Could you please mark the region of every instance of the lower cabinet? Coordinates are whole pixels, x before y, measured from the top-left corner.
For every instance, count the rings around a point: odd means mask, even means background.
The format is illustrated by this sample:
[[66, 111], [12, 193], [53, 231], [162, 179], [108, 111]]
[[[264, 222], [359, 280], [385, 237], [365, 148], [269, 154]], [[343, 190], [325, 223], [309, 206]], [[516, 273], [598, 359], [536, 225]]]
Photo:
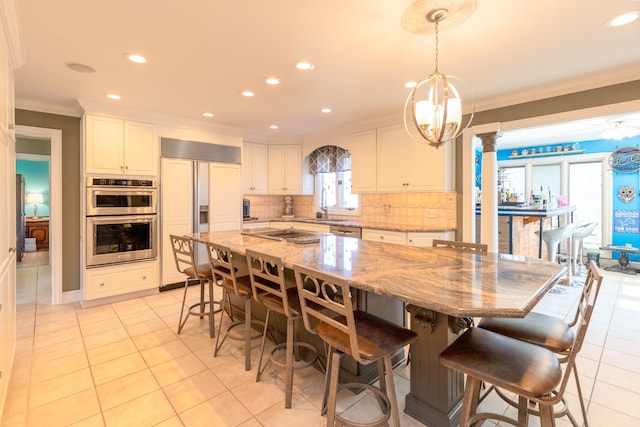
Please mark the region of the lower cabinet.
[[110, 266], [91, 268], [85, 270], [84, 285], [84, 300], [90, 300], [126, 294], [141, 291], [154, 289], [159, 287], [158, 274], [158, 264], [157, 260], [146, 262], [140, 262]]
[[375, 241], [398, 244], [407, 244], [407, 233], [405, 232], [392, 231], [384, 230], [370, 229], [362, 228], [362, 239], [365, 240]]

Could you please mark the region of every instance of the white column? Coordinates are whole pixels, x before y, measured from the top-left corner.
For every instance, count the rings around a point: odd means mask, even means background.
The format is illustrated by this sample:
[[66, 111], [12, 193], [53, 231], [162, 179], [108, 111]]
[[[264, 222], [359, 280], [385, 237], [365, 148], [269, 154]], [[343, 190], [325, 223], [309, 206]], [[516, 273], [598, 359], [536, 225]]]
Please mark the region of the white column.
[[497, 131], [477, 135], [482, 141], [483, 148], [482, 159], [482, 195], [481, 218], [481, 242], [488, 245], [488, 252], [498, 252], [498, 187], [497, 185], [498, 173], [496, 146], [500, 133]]

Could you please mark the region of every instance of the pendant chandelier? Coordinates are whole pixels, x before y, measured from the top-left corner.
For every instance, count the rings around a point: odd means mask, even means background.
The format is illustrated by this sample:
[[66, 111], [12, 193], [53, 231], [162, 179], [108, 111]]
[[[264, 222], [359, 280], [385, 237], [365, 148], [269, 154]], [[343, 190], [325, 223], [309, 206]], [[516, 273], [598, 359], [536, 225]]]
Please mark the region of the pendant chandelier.
[[422, 140], [437, 148], [446, 142], [455, 139], [469, 126], [473, 117], [474, 102], [471, 93], [467, 101], [471, 104], [471, 112], [468, 119], [463, 124], [461, 89], [466, 86], [464, 82], [458, 78], [441, 73], [438, 68], [438, 42], [439, 28], [447, 29], [459, 24], [474, 12], [476, 8], [476, 0], [418, 0], [410, 6], [403, 15], [402, 20], [403, 27], [410, 32], [421, 34], [435, 33], [435, 71], [430, 75], [416, 84], [407, 98], [404, 108], [404, 123], [406, 131], [415, 139]]

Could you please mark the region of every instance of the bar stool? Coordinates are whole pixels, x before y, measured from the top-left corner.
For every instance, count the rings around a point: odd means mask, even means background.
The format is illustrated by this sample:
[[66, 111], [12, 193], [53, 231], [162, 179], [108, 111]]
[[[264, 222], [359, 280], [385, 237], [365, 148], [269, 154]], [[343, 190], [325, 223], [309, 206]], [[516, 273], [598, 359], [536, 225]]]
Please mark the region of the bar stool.
[[[565, 240], [569, 240], [567, 260], [568, 271], [567, 276], [567, 283], [570, 284], [572, 280], [571, 263], [571, 235], [577, 223], [570, 223], [568, 225], [551, 230], [544, 230], [542, 233], [542, 238], [546, 244], [548, 255], [548, 260], [554, 262], [558, 262], [558, 255], [557, 248], [560, 243]], [[554, 293], [566, 293], [566, 290], [555, 285], [549, 292]]]
[[[280, 313], [286, 317], [286, 343], [277, 344], [271, 352], [269, 361], [285, 369], [285, 408], [291, 408], [292, 402], [293, 376], [294, 369], [304, 368], [313, 364], [317, 359], [317, 351], [313, 346], [307, 343], [294, 341], [294, 329], [301, 316], [300, 302], [296, 286], [288, 288], [285, 280], [283, 260], [278, 257], [272, 256], [247, 249], [246, 254], [253, 296], [256, 301], [262, 303], [267, 309], [261, 346], [261, 350], [256, 378], [256, 382], [259, 381], [264, 368], [262, 364], [268, 330], [268, 323], [272, 312]], [[285, 350], [285, 363], [280, 362], [276, 357], [277, 352]], [[309, 355], [306, 360], [301, 357], [301, 351], [304, 347]]]
[[[336, 422], [341, 426], [384, 426], [391, 419], [396, 427], [400, 427], [400, 422], [393, 376], [392, 354], [397, 350], [410, 344], [418, 338], [416, 333], [365, 312], [353, 310], [351, 291], [346, 280], [336, 278], [300, 265], [294, 265], [294, 269], [304, 324], [307, 330], [319, 336], [328, 347], [326, 380], [323, 407], [327, 409], [327, 426], [334, 426]], [[364, 423], [357, 423], [336, 412], [336, 402], [338, 390], [345, 389], [360, 390], [364, 389], [372, 391], [382, 411], [381, 417], [377, 420]], [[338, 381], [341, 357], [345, 354], [350, 355], [358, 362], [365, 365], [377, 363], [380, 389], [369, 384], [353, 383], [338, 385]]]
[[[468, 329], [451, 345], [440, 354], [440, 361], [444, 366], [461, 372], [467, 376], [460, 422], [460, 426], [471, 426], [480, 420], [493, 419], [516, 425], [526, 425], [529, 414], [539, 415], [541, 427], [555, 426], [554, 405], [563, 401], [569, 377], [573, 373], [577, 380], [576, 357], [581, 349], [593, 311], [602, 277], [594, 263], [590, 266], [591, 284], [583, 288], [583, 297], [580, 299], [576, 324], [575, 338], [572, 344], [561, 357], [566, 364], [564, 371], [556, 354], [544, 347], [509, 337], [480, 327]], [[497, 413], [478, 413], [477, 408], [482, 399], [480, 391], [483, 381], [517, 395], [518, 420], [512, 419]], [[534, 411], [529, 407], [528, 402], [534, 402], [538, 404], [539, 409]], [[566, 412], [574, 426], [578, 425], [567, 407]], [[587, 426], [586, 414], [582, 405], [584, 422]], [[578, 388], [581, 401], [583, 396]]]
[[598, 222], [586, 222], [586, 223], [577, 225], [572, 234], [572, 251], [575, 260], [574, 265], [574, 271], [575, 275], [580, 274], [580, 267], [583, 263], [581, 261], [583, 257], [583, 240], [593, 232], [595, 228], [598, 224]]
[[[177, 270], [186, 276], [182, 305], [177, 333], [180, 334], [186, 322], [190, 316], [197, 316], [201, 319], [207, 315], [209, 319], [210, 338], [215, 337], [214, 318], [214, 313], [221, 311], [214, 309], [213, 283], [213, 277], [209, 263], [197, 265], [195, 260], [193, 239], [184, 236], [170, 235], [170, 238]], [[200, 284], [200, 301], [188, 307], [185, 315], [185, 310], [186, 298], [190, 280], [199, 280]], [[205, 282], [208, 282], [208, 300], [205, 300]]]
[[[576, 338], [573, 329], [581, 319], [585, 304], [589, 301], [596, 302], [602, 282], [601, 272], [594, 261], [590, 261], [586, 279], [577, 308], [570, 323], [556, 317], [535, 312], [531, 312], [523, 318], [498, 318], [490, 317], [484, 318], [478, 323], [478, 327], [550, 350], [558, 356], [560, 363], [566, 363], [576, 342]], [[586, 426], [586, 411], [576, 366], [574, 361], [573, 368], [578, 394], [584, 421]], [[556, 417], [562, 416], [566, 411], [566, 406], [556, 413]], [[573, 425], [578, 426], [569, 412], [569, 417]], [[500, 396], [506, 398], [503, 394], [499, 392]], [[507, 401], [511, 403], [507, 397]]]
[[[217, 283], [221, 286], [223, 293], [221, 303], [222, 307], [227, 304], [229, 316], [232, 322], [221, 339], [223, 315], [220, 316], [219, 332], [216, 338], [214, 356], [215, 358], [227, 337], [234, 340], [244, 340], [245, 350], [245, 370], [251, 370], [251, 340], [261, 337], [260, 333], [252, 335], [252, 325], [263, 326], [262, 322], [252, 320], [251, 309], [252, 292], [250, 279], [244, 261], [240, 264], [234, 262], [235, 258], [230, 248], [213, 243], [206, 242], [207, 252], [212, 272]], [[235, 295], [244, 301], [244, 321], [234, 321], [230, 295]], [[231, 332], [238, 326], [244, 326], [242, 335], [237, 335]]]

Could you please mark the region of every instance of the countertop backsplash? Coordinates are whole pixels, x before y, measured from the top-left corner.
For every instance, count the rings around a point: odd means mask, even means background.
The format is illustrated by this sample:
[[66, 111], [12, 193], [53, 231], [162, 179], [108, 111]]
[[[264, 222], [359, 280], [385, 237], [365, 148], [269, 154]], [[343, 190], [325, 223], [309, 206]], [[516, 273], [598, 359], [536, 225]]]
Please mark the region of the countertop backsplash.
[[[352, 216], [330, 215], [331, 219], [340, 219], [356, 221], [363, 224], [369, 223], [410, 226], [424, 226], [456, 229], [456, 193], [452, 192], [444, 193], [386, 193], [362, 194], [360, 198], [360, 216]], [[259, 218], [278, 218], [283, 215], [284, 207], [284, 196], [278, 195], [261, 196], [251, 195], [243, 196], [251, 201], [251, 216]], [[318, 210], [315, 204], [315, 196], [292, 195], [294, 217], [307, 218], [314, 218]]]

